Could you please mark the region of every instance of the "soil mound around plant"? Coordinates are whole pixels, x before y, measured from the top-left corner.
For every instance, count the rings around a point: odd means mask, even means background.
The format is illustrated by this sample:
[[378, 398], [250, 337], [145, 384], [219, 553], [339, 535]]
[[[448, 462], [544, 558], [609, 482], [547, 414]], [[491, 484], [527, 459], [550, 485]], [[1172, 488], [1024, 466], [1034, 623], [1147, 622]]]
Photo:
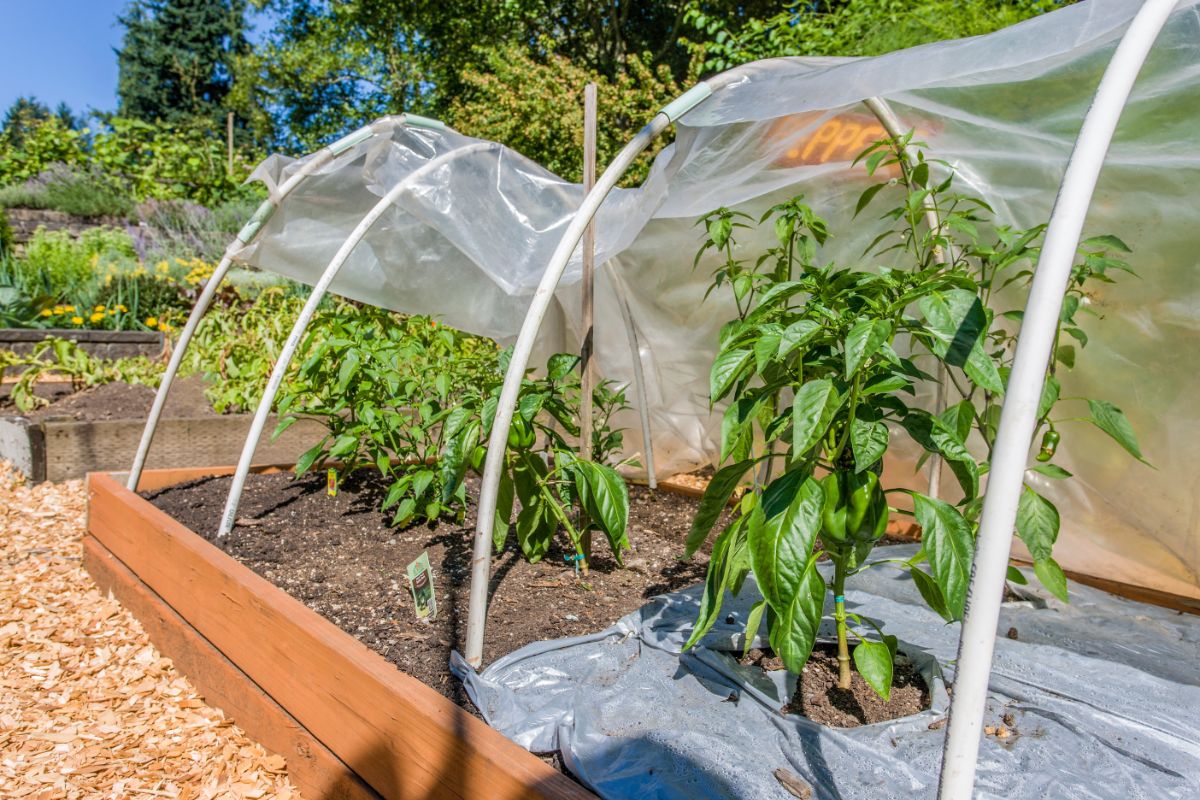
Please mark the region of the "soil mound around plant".
[[[887, 721], [919, 713], [931, 708], [931, 694], [923, 678], [913, 664], [902, 654], [897, 657], [889, 700], [885, 701], [871, 688], [857, 671], [852, 672], [851, 689], [838, 689], [838, 664], [835, 644], [818, 642], [797, 682], [797, 687], [792, 699], [780, 710], [785, 714], [799, 714], [821, 724], [839, 728], [847, 728]], [[771, 651], [754, 649], [740, 662], [744, 665], [757, 665], [766, 670], [783, 669], [782, 661]]]
[[[69, 383], [41, 383], [35, 389], [35, 393], [52, 401], [50, 405], [41, 407], [25, 414], [30, 420], [43, 421], [61, 418], [85, 421], [144, 419], [148, 416], [155, 397], [155, 390], [147, 386], [115, 382], [72, 393]], [[218, 416], [204, 395], [205, 385], [201, 376], [195, 375], [179, 381], [173, 385], [164, 410], [164, 418], [202, 418]], [[19, 414], [9, 399], [6, 392], [0, 407], [5, 413]]]
[[[377, 476], [351, 478], [330, 498], [323, 475], [251, 474], [242, 497], [238, 522], [230, 536], [217, 542], [213, 537], [230, 485], [229, 477], [205, 478], [143, 495], [153, 503], [410, 674], [462, 706], [475, 711], [448, 666], [451, 649], [464, 648], [471, 551], [478, 481], [468, 480], [469, 509], [463, 521], [390, 528], [390, 515], [377, 510], [387, 487]], [[522, 558], [512, 534], [504, 552], [494, 555], [484, 659], [488, 663], [531, 642], [585, 634], [606, 628], [653, 597], [703, 581], [708, 555], [681, 562], [684, 540], [696, 508], [696, 499], [630, 486], [629, 538], [635, 550], [625, 555], [625, 568], [618, 567], [603, 536], [596, 535], [591, 574], [577, 577], [566, 561], [565, 536], [561, 534], [540, 564], [530, 564]], [[438, 614], [433, 622], [418, 622], [404, 568], [425, 550], [433, 567]]]

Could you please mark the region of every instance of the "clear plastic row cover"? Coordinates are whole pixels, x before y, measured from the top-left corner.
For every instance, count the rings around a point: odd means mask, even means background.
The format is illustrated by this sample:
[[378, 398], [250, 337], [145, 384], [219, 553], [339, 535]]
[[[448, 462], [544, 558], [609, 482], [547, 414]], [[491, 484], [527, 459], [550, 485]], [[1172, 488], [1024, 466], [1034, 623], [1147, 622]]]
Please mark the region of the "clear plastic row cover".
[[[722, 205], [758, 214], [780, 200], [802, 193], [834, 232], [819, 258], [868, 269], [889, 264], [889, 258], [861, 255], [885, 224], [869, 213], [854, 218], [854, 204], [870, 180], [852, 158], [884, 131], [861, 101], [882, 96], [933, 156], [952, 163], [961, 189], [986, 199], [1000, 223], [1023, 228], [1047, 221], [1070, 151], [1103, 70], [1139, 4], [1122, 0], [1088, 0], [984, 37], [928, 45], [871, 59], [778, 59], [747, 65], [678, 123], [675, 143], [663, 150], [641, 188], [613, 191], [597, 216], [596, 349], [602, 374], [623, 383], [632, 380], [631, 358], [615, 290], [624, 287], [638, 328], [647, 380], [656, 462], [663, 475], [715, 460], [721, 408], [709, 410], [707, 379], [720, 325], [735, 313], [721, 292], [704, 299], [713, 262], [692, 263], [701, 240], [696, 218]], [[1074, 370], [1063, 375], [1064, 396], [1108, 399], [1126, 411], [1154, 468], [1139, 464], [1097, 430], [1083, 423], [1063, 423], [1064, 445], [1057, 462], [1075, 474], [1073, 481], [1028, 480], [1058, 504], [1063, 516], [1059, 555], [1064, 568], [1200, 598], [1200, 421], [1193, 398], [1200, 387], [1200, 205], [1192, 197], [1200, 181], [1200, 60], [1200, 0], [1183, 0], [1166, 26], [1125, 110], [1088, 218], [1086, 235], [1115, 234], [1130, 245], [1137, 278], [1125, 275], [1092, 293], [1084, 329], [1090, 339]], [[459, 328], [507, 340], [515, 336], [542, 271], [584, 193], [506, 147], [471, 152], [414, 175], [428, 161], [477, 141], [457, 133], [382, 122], [380, 133], [345, 152], [294, 190], [241, 259], [312, 284], [358, 221], [398, 182], [409, 183], [333, 283], [335, 293], [405, 312], [435, 314]], [[578, 346], [579, 252], [558, 289], [558, 309], [540, 334], [543, 353]], [[273, 155], [254, 174], [273, 191], [301, 162]], [[910, 456], [888, 465], [892, 484], [921, 485]], [[749, 258], [770, 243], [746, 235], [738, 245]], [[638, 448], [637, 422], [627, 417], [629, 449]], [[1015, 291], [1005, 301], [1022, 308], [1025, 296]], [[1068, 415], [1087, 416], [1087, 405], [1079, 402]]]

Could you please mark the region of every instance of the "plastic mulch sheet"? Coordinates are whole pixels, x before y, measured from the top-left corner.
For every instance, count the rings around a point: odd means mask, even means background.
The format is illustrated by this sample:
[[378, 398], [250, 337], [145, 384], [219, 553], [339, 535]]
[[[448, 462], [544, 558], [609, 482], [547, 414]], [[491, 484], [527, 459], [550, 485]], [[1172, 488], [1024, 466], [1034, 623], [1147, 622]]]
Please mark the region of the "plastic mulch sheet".
[[[795, 687], [795, 676], [738, 665], [746, 612], [759, 597], [751, 579], [739, 598], [726, 598], [722, 621], [692, 652], [680, 653], [697, 613], [700, 587], [657, 597], [610, 628], [594, 635], [532, 644], [475, 673], [455, 654], [452, 666], [489, 723], [531, 752], [560, 752], [566, 765], [581, 781], [605, 798], [789, 798], [773, 773], [782, 768], [805, 781], [819, 800], [879, 800], [935, 797], [945, 731], [946, 683], [952, 685], [959, 630], [927, 609], [906, 574], [880, 567], [855, 577], [847, 594], [847, 608], [884, 624], [932, 687], [932, 710], [889, 722], [844, 729], [829, 728], [779, 711]], [[984, 725], [997, 725], [1008, 714], [1012, 735], [983, 737], [976, 788], [976, 798], [1180, 798], [1200, 798], [1200, 618], [1122, 599], [1081, 585], [1072, 585], [1069, 606], [1017, 586], [1023, 600], [1005, 603], [1003, 614], [998, 637]], [[878, 557], [909, 557], [913, 545], [877, 549]]]

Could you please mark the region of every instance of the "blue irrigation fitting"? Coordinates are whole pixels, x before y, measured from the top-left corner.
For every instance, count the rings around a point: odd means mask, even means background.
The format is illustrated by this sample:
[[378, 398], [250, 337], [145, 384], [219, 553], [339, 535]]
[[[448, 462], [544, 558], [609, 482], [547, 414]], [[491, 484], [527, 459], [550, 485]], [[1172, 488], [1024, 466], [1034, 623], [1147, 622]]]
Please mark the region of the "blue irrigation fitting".
[[836, 595], [835, 598], [835, 603], [844, 603], [845, 599], [844, 595]]
[[584, 554], [574, 554], [572, 555], [564, 555], [564, 561], [569, 563], [574, 562], [573, 564], [575, 573], [578, 574], [580, 570], [579, 563], [585, 560]]
[[369, 138], [375, 133], [370, 125], [361, 128], [337, 140], [328, 147], [334, 156], [339, 155], [360, 142]]
[[266, 199], [259, 206], [251, 218], [238, 233], [236, 238], [243, 244], [249, 244], [262, 227], [271, 218], [277, 207], [271, 199]]
[[705, 82], [700, 82], [661, 109], [659, 113], [665, 115], [673, 123], [712, 94], [712, 88]]
[[432, 118], [410, 113], [404, 113], [404, 120], [405, 125], [430, 129], [435, 130], [445, 130], [447, 125], [439, 120]]

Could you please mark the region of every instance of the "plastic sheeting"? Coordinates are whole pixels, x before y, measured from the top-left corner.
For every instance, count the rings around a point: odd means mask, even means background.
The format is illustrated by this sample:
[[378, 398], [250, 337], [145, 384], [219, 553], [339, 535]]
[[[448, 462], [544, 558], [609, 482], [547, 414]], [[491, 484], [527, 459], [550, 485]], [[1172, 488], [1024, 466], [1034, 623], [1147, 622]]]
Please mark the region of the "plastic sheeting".
[[[598, 635], [533, 644], [506, 656], [478, 675], [456, 657], [452, 665], [488, 723], [533, 752], [559, 752], [572, 772], [602, 797], [694, 800], [700, 797], [789, 798], [771, 773], [781, 767], [806, 780], [818, 800], [908, 800], [935, 796], [945, 728], [938, 724], [949, 705], [938, 663], [951, 681], [959, 631], [928, 610], [907, 575], [880, 568], [853, 578], [846, 607], [885, 626], [933, 686], [931, 711], [852, 729], [831, 729], [778, 710], [795, 689], [796, 676], [741, 666], [736, 661], [748, 609], [759, 597], [751, 582], [722, 612], [728, 616], [692, 652], [679, 654], [698, 612], [699, 587], [659, 597]], [[975, 798], [1191, 799], [1200, 795], [1200, 673], [1200, 619], [1134, 603], [1085, 587], [1073, 587], [1070, 606], [1029, 591], [1027, 600], [1004, 604], [1000, 630], [1016, 629], [1017, 639], [998, 639], [984, 724], [999, 724], [1006, 713], [1013, 716], [1015, 735], [1004, 739], [985, 737], [980, 755]], [[877, 550], [879, 557], [909, 557], [912, 545]]]
[[[732, 306], [716, 294], [704, 302], [710, 263], [691, 268], [699, 241], [695, 218], [723, 204], [758, 213], [783, 198], [802, 192], [835, 232], [820, 257], [870, 269], [881, 261], [860, 255], [882, 224], [851, 212], [868, 178], [849, 161], [883, 131], [860, 101], [881, 95], [936, 156], [954, 164], [962, 188], [986, 198], [1002, 222], [1024, 228], [1046, 220], [1076, 134], [1104, 67], [1139, 4], [1125, 0], [1088, 0], [987, 36], [934, 44], [870, 59], [779, 59], [751, 64], [679, 121], [676, 142], [661, 153], [643, 187], [612, 192], [597, 217], [596, 359], [604, 376], [628, 382], [633, 370], [611, 282], [614, 271], [629, 289], [647, 375], [656, 458], [661, 474], [709, 462], [716, 456], [720, 417], [708, 409], [707, 376], [720, 324], [733, 316]], [[1200, 284], [1195, 277], [1200, 208], [1191, 195], [1200, 178], [1200, 143], [1194, 129], [1200, 106], [1198, 0], [1182, 0], [1142, 72], [1119, 128], [1089, 216], [1087, 234], [1114, 233], [1132, 245], [1140, 279], [1125, 276], [1090, 297], [1099, 318], [1084, 324], [1091, 342], [1064, 383], [1064, 395], [1106, 398], [1126, 410], [1156, 471], [1137, 463], [1097, 430], [1067, 423], [1061, 463], [1078, 478], [1038, 487], [1060, 506], [1064, 525], [1056, 555], [1066, 569], [1200, 598], [1200, 423], [1192, 400], [1200, 386]], [[403, 311], [437, 314], [454, 326], [505, 340], [515, 335], [537, 281], [583, 192], [508, 149], [499, 148], [448, 164], [416, 182], [371, 234], [332, 286], [337, 293]], [[474, 141], [453, 132], [397, 127], [391, 134], [358, 144], [296, 190], [241, 258], [311, 284], [345, 237], [382, 193], [429, 159]], [[558, 292], [559, 310], [543, 330], [542, 351], [575, 347], [578, 321], [578, 253]], [[297, 163], [276, 155], [254, 173], [271, 187], [287, 176]], [[889, 471], [891, 484], [912, 483], [911, 465]], [[766, 242], [746, 240], [742, 248], [749, 257]]]

